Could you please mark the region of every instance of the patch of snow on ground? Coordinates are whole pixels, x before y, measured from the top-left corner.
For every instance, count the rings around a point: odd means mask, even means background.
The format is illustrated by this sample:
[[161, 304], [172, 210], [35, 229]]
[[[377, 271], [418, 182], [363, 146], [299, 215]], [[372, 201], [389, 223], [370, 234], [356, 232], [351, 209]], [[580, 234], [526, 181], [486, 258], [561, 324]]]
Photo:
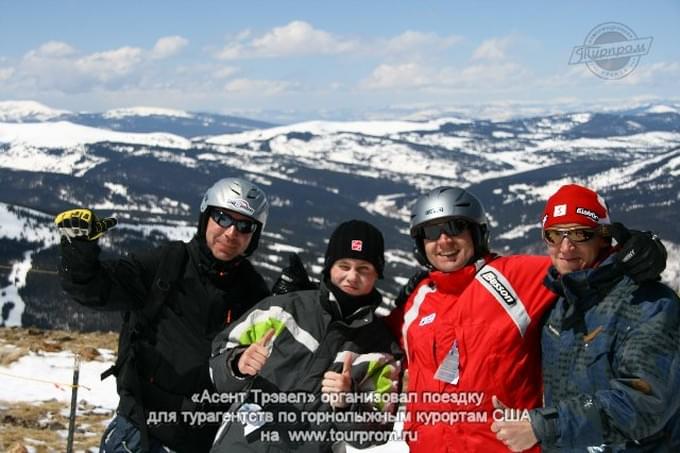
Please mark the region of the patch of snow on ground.
[[0, 167], [19, 170], [36, 171], [65, 174], [72, 174], [75, 176], [80, 176], [100, 164], [106, 162], [106, 159], [89, 154], [85, 146], [74, 146], [63, 150], [63, 152], [58, 154], [45, 152], [43, 149], [21, 143], [11, 145], [7, 150], [0, 154]]
[[415, 270], [418, 262], [414, 259], [413, 253], [398, 249], [386, 249], [385, 252], [385, 259], [386, 263], [397, 263], [405, 265]]
[[[63, 402], [70, 403], [74, 360], [73, 353], [66, 352], [52, 353], [43, 352], [39, 354], [32, 352], [13, 363], [8, 367], [0, 366], [0, 400], [11, 401], [46, 401], [52, 399], [56, 399]], [[112, 365], [114, 361], [81, 361], [79, 384], [84, 387], [78, 390], [78, 400], [85, 400], [93, 405], [111, 410], [116, 409], [118, 402], [118, 396], [116, 390], [115, 379], [111, 378], [101, 381], [100, 375]], [[31, 380], [38, 379], [53, 382], [49, 383]]]
[[126, 229], [140, 232], [145, 236], [149, 236], [153, 231], [158, 232], [165, 236], [169, 240], [181, 240], [187, 242], [193, 237], [196, 232], [196, 225], [189, 225], [185, 226], [179, 225], [146, 224], [126, 224], [124, 225], [118, 224], [115, 228], [122, 229]]
[[532, 235], [538, 236], [533, 230], [540, 228], [540, 225], [537, 223], [533, 225], [519, 225], [495, 237], [499, 239], [503, 239], [508, 240], [515, 239]]
[[0, 289], [0, 307], [8, 318], [0, 320], [0, 325], [9, 326], [21, 326], [21, 319], [25, 306], [25, 304], [18, 291], [25, 286], [28, 273], [32, 267], [32, 257], [34, 253], [38, 253], [43, 250], [59, 243], [59, 235], [52, 222], [52, 217], [34, 210], [0, 203], [0, 236], [16, 240], [24, 240], [38, 244], [34, 249], [24, 252], [21, 260], [8, 263], [11, 267], [8, 281], [2, 282]]
[[680, 244], [674, 243], [666, 240], [662, 240], [668, 252], [667, 265], [665, 270], [662, 274], [662, 281], [676, 291], [680, 293]]
[[267, 244], [266, 248], [273, 251], [281, 253], [281, 252], [288, 253], [300, 253], [305, 252], [303, 248], [285, 244], [277, 243]]
[[361, 121], [351, 122], [309, 121], [291, 125], [217, 136], [208, 139], [207, 143], [224, 145], [233, 144], [242, 144], [251, 142], [268, 140], [274, 137], [291, 133], [309, 133], [315, 135], [327, 135], [331, 133], [345, 132], [358, 133], [366, 135], [380, 136], [395, 133], [411, 131], [437, 131], [443, 122], [437, 121], [422, 122], [408, 121]]
[[410, 210], [406, 205], [397, 206], [397, 200], [403, 197], [406, 194], [400, 193], [397, 194], [383, 195], [378, 195], [374, 201], [367, 201], [361, 202], [358, 204], [368, 212], [368, 213], [381, 215], [388, 218], [393, 218], [408, 223], [410, 216]]

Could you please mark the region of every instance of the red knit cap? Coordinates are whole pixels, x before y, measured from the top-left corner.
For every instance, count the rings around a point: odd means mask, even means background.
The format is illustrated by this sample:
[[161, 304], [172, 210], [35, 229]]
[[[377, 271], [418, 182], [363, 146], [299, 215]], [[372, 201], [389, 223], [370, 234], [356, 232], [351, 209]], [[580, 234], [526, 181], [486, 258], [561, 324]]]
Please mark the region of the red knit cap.
[[574, 184], [571, 184], [563, 186], [549, 198], [546, 204], [543, 215], [543, 228], [545, 229], [558, 224], [577, 224], [593, 228], [605, 224], [610, 224], [609, 214], [606, 203], [597, 193], [587, 188]]

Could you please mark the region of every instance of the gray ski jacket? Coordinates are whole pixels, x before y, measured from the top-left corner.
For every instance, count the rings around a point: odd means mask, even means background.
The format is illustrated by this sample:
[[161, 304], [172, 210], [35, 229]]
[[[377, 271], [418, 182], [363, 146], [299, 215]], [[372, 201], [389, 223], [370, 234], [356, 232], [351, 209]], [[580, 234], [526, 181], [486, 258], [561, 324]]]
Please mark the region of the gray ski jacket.
[[[375, 305], [362, 307], [343, 319], [337, 300], [323, 284], [319, 290], [300, 291], [264, 299], [235, 323], [215, 338], [210, 362], [211, 374], [217, 390], [233, 396], [238, 395], [229, 414], [225, 414], [213, 446], [213, 452], [330, 452], [347, 443], [360, 448], [385, 442], [392, 429], [400, 384], [402, 352], [392, 334], [373, 311], [382, 299], [376, 290]], [[349, 408], [334, 410], [321, 394], [321, 382], [326, 371], [341, 372], [346, 352], [352, 353], [352, 374], [353, 387]], [[240, 376], [236, 364], [239, 356], [249, 345], [259, 340], [273, 327], [275, 334], [269, 345], [271, 353], [261, 372], [256, 377]]]

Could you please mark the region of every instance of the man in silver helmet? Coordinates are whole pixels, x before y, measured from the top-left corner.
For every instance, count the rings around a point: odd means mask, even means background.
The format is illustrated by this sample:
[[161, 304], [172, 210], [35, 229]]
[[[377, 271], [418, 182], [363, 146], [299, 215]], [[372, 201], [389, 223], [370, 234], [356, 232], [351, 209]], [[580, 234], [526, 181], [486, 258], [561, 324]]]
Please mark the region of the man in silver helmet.
[[146, 253], [108, 261], [100, 261], [97, 239], [116, 223], [113, 218], [99, 219], [90, 209], [73, 209], [61, 213], [54, 219], [62, 236], [60, 274], [63, 288], [78, 303], [96, 310], [122, 312], [124, 322], [120, 336], [117, 362], [103, 377], [115, 374], [120, 400], [116, 416], [102, 437], [101, 452], [163, 452], [168, 448], [177, 452], [200, 452], [209, 450], [220, 420], [207, 423], [201, 415], [218, 412], [220, 407], [203, 403], [202, 394], [215, 391], [209, 373], [208, 362], [213, 336], [270, 293], [263, 279], [247, 259], [256, 249], [267, 220], [269, 205], [266, 195], [259, 187], [242, 178], [226, 178], [218, 181], [206, 191], [201, 202], [197, 234], [188, 242], [171, 242]]
[[[429, 269], [425, 275], [411, 279], [407, 300], [389, 316], [391, 324], [401, 335], [407, 356], [409, 392], [418, 397], [408, 402], [405, 430], [412, 434], [408, 437], [410, 452], [506, 452], [508, 447], [491, 431], [491, 423], [504, 412], [498, 412], [501, 401], [511, 407], [539, 407], [542, 401], [540, 334], [541, 319], [557, 296], [542, 284], [551, 261], [548, 257], [520, 255], [501, 257], [489, 252], [489, 228], [485, 211], [479, 199], [465, 189], [453, 187], [439, 187], [420, 197], [412, 209], [410, 233], [415, 242], [415, 254], [420, 263]], [[656, 278], [665, 265], [664, 247], [645, 235], [637, 234], [625, 244], [626, 248], [618, 254], [619, 270], [641, 280]], [[629, 256], [632, 249], [636, 258], [624, 263], [621, 257]], [[619, 223], [620, 237], [629, 232]], [[444, 419], [430, 414], [448, 414]]]

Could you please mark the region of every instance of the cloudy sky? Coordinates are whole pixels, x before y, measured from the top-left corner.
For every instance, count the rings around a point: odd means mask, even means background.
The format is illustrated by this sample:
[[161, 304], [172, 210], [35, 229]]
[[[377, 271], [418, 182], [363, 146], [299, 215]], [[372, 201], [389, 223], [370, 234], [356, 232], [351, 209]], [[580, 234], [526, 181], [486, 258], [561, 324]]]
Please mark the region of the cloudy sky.
[[[629, 101], [633, 99], [667, 99], [680, 97], [680, 1], [619, 2], [615, 1], [555, 3], [542, 1], [494, 2], [412, 1], [262, 1], [240, 2], [118, 1], [114, 2], [68, 1], [0, 0], [0, 100], [35, 100], [58, 109], [97, 111], [120, 107], [153, 106], [187, 110], [245, 114], [263, 119], [287, 112], [294, 118], [354, 118], [419, 109], [502, 103], [557, 105], [561, 104]], [[639, 37], [653, 37], [651, 49], [631, 74], [620, 80], [604, 80], [593, 75], [584, 64], [568, 65], [573, 47], [583, 44], [588, 33], [603, 21], [627, 24]]]

